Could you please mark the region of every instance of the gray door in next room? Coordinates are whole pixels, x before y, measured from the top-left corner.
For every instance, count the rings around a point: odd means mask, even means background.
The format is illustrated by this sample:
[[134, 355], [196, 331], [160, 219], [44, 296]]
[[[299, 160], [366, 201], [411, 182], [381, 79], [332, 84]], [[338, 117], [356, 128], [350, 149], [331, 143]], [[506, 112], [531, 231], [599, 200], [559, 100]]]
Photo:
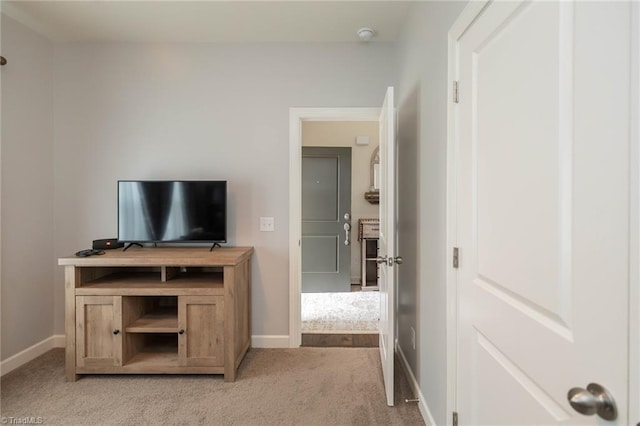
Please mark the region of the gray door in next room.
[[351, 226], [351, 148], [335, 147], [302, 147], [302, 154], [302, 292], [350, 292], [350, 249], [352, 231]]

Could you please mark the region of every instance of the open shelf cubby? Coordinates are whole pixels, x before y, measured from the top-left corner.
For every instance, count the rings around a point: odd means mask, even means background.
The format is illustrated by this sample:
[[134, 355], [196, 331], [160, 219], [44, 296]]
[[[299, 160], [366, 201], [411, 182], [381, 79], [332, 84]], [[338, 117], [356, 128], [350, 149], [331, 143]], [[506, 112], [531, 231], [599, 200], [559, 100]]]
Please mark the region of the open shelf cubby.
[[125, 333], [176, 333], [179, 331], [178, 326], [178, 300], [177, 296], [129, 296], [123, 298], [123, 318], [126, 318], [125, 329]]
[[129, 352], [128, 359], [123, 359], [123, 365], [129, 367], [138, 365], [143, 366], [166, 367], [179, 366], [178, 334], [173, 333], [155, 333], [151, 334], [133, 334], [127, 336]]

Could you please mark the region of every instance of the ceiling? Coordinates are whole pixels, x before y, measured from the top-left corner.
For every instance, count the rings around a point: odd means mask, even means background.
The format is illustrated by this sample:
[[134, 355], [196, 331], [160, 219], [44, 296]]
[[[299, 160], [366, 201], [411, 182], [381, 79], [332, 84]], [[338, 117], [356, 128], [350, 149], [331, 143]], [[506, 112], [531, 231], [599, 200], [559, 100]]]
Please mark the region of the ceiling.
[[219, 1], [3, 1], [1, 11], [54, 41], [107, 42], [219, 42], [223, 43], [280, 42], [358, 42], [357, 30], [362, 27], [375, 28], [376, 34], [372, 41], [395, 41], [399, 36], [412, 2], [400, 1], [267, 1], [245, 1], [241, 0]]

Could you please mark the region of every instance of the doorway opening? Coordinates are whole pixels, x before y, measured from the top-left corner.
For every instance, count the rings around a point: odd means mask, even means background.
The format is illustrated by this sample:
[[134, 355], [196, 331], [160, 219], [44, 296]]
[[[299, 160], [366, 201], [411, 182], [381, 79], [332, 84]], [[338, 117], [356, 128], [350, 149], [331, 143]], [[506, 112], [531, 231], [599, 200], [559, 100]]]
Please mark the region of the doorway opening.
[[[371, 235], [374, 223], [378, 222], [378, 205], [365, 197], [371, 190], [371, 158], [378, 147], [379, 122], [361, 121], [357, 122], [307, 121], [302, 124], [302, 269], [301, 324], [302, 346], [377, 346], [380, 295], [377, 291], [377, 235]], [[361, 231], [363, 222], [368, 232], [364, 239]]]
[[[379, 108], [311, 108], [307, 109], [292, 109], [290, 117], [291, 134], [290, 203], [290, 347], [297, 347], [301, 345], [356, 346], [377, 346], [377, 328], [379, 312], [379, 301], [377, 291], [362, 291], [362, 242], [360, 224], [362, 219], [375, 220], [378, 216], [378, 206], [365, 200], [365, 194], [371, 190], [371, 155], [377, 146], [379, 134]], [[339, 236], [325, 238], [327, 249], [349, 254], [340, 272], [346, 275], [345, 281], [337, 292], [329, 286], [325, 289], [316, 272], [324, 265], [326, 270], [331, 269], [332, 261], [337, 275], [337, 258], [332, 254], [320, 253], [321, 245], [305, 236], [305, 211], [310, 208], [303, 206], [304, 174], [309, 175], [309, 169], [318, 166], [319, 161], [313, 161], [304, 168], [304, 152], [311, 147], [315, 150], [320, 149], [351, 148], [351, 187], [349, 199], [350, 207], [330, 205], [340, 232]], [[308, 292], [305, 288], [308, 276], [316, 283]], [[311, 184], [321, 186], [320, 179], [314, 179]], [[320, 204], [324, 209], [329, 203], [325, 200]]]

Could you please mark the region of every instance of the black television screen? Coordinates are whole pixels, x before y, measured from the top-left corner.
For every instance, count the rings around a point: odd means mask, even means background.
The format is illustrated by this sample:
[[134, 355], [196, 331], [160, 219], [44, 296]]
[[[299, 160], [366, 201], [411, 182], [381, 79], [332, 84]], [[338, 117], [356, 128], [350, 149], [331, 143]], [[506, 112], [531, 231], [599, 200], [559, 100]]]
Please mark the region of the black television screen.
[[226, 181], [118, 181], [118, 240], [124, 242], [226, 242]]

